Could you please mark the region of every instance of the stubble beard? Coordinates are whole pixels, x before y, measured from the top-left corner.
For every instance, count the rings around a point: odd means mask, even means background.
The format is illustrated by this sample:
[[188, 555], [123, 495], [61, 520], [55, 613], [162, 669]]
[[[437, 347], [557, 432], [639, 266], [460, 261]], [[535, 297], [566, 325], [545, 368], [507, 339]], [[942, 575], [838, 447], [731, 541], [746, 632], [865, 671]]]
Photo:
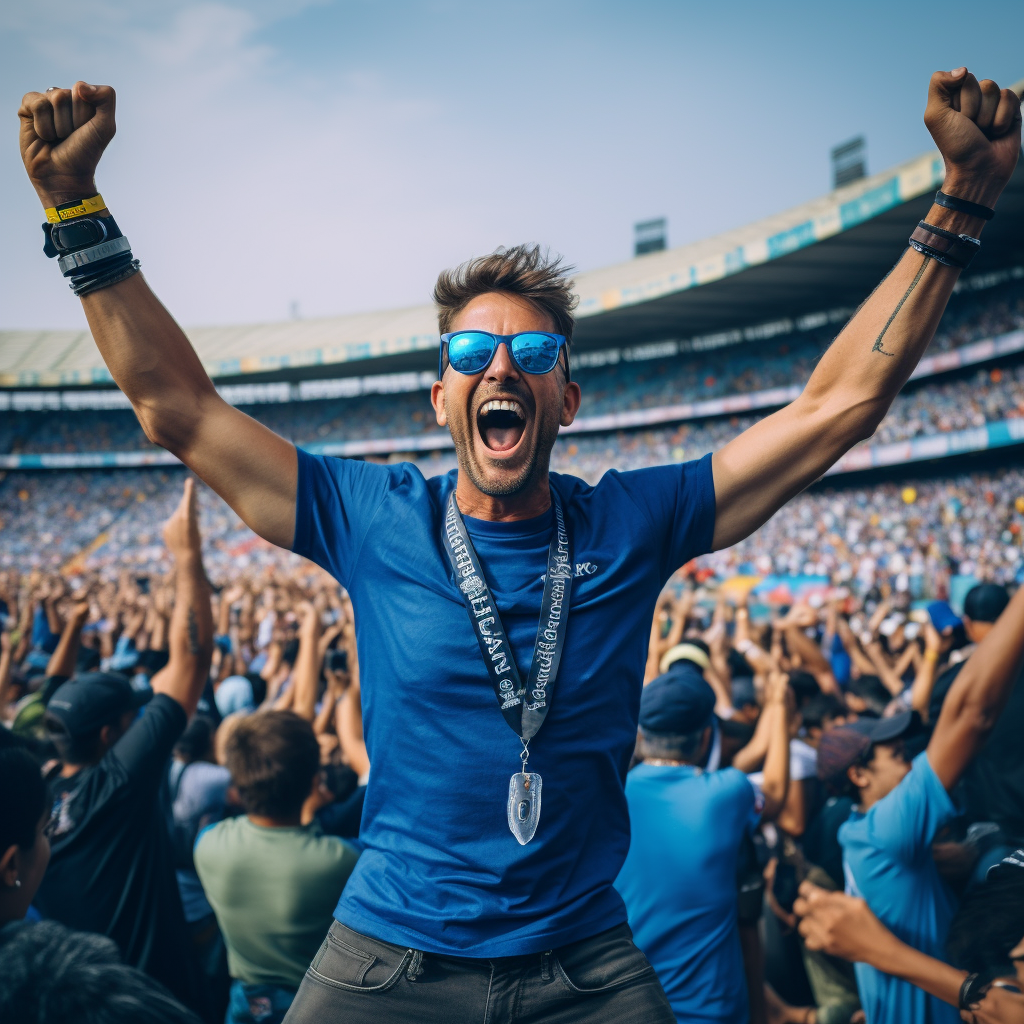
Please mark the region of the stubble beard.
[[445, 406], [450, 432], [454, 442], [459, 471], [465, 472], [476, 489], [489, 497], [499, 498], [513, 496], [527, 490], [537, 478], [547, 472], [550, 461], [550, 455], [558, 433], [558, 424], [551, 425], [538, 417], [537, 430], [531, 442], [532, 449], [519, 471], [512, 475], [502, 474], [501, 478], [495, 479], [488, 474], [486, 467], [481, 465], [477, 457], [472, 435], [473, 425], [465, 422], [464, 417], [453, 416], [446, 397]]

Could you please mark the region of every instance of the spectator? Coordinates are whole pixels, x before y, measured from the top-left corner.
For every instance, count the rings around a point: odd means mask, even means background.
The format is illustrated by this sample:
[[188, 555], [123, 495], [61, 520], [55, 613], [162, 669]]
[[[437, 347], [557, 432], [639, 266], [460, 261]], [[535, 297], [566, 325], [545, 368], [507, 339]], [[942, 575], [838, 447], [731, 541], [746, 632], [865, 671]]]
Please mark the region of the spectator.
[[22, 1024], [170, 1024], [200, 1024], [199, 1018], [174, 999], [167, 990], [140, 970], [121, 963], [115, 942], [97, 934], [74, 931], [52, 920], [34, 924], [19, 922], [0, 930], [0, 1021]]
[[947, 948], [949, 963], [926, 955], [900, 940], [876, 918], [864, 900], [840, 893], [830, 893], [804, 882], [796, 908], [801, 918], [800, 930], [809, 947], [861, 963], [915, 985], [963, 1012], [963, 1019], [979, 1024], [1017, 1024], [1024, 1019], [1024, 967], [1024, 850], [1018, 850], [990, 870], [984, 884], [966, 896], [954, 919]]
[[25, 917], [43, 877], [50, 858], [50, 846], [44, 830], [50, 818], [45, 784], [42, 779], [38, 762], [24, 749], [18, 745], [0, 746], [0, 929]]
[[189, 479], [180, 504], [164, 529], [164, 539], [176, 562], [175, 606], [170, 629], [170, 661], [152, 680], [152, 691], [134, 691], [124, 677], [95, 672], [65, 682], [48, 703], [46, 729], [63, 762], [54, 785], [53, 823], [49, 834], [53, 854], [36, 902], [43, 915], [73, 927], [104, 934], [115, 940], [126, 961], [161, 981], [187, 1004], [198, 1005], [165, 814], [157, 800], [172, 750], [196, 706], [210, 664], [212, 629], [209, 595], [202, 564], [194, 487]]
[[323, 835], [316, 824], [303, 824], [304, 803], [317, 800], [321, 751], [310, 723], [292, 712], [275, 710], [233, 720], [225, 749], [226, 761], [246, 814], [211, 826], [199, 836], [195, 851], [196, 868], [226, 940], [232, 981], [229, 1024], [275, 1024], [282, 1020], [333, 919], [334, 908], [359, 855], [344, 839]]
[[226, 767], [214, 763], [214, 726], [210, 719], [197, 713], [174, 747], [169, 777], [176, 879], [195, 961], [200, 973], [208, 1018], [222, 1020], [227, 1006], [229, 982], [225, 946], [213, 910], [206, 897], [195, 869], [193, 854], [194, 843], [202, 829], [222, 819], [227, 802], [230, 774]]
[[[825, 782], [848, 784], [858, 804], [838, 833], [843, 850], [847, 890], [863, 897], [880, 920], [902, 940], [932, 957], [941, 955], [955, 907], [954, 897], [938, 874], [930, 849], [938, 829], [953, 818], [957, 810], [949, 795], [992, 728], [1005, 705], [1024, 658], [1024, 592], [1020, 590], [952, 685], [926, 750], [908, 763], [903, 742], [912, 724], [912, 711], [878, 721], [865, 720], [827, 732], [819, 746], [819, 775]], [[895, 1019], [913, 1024], [956, 1020], [955, 1012], [931, 996], [866, 964], [857, 966], [858, 987], [868, 1024]]]
[[741, 843], [762, 818], [772, 819], [783, 806], [788, 783], [789, 733], [785, 675], [775, 674], [764, 714], [772, 720], [761, 793], [738, 769], [701, 770], [710, 746], [716, 695], [693, 662], [684, 659], [645, 687], [640, 701], [640, 750], [644, 759], [627, 777], [626, 794], [630, 812], [632, 838], [628, 855], [615, 884], [624, 899], [635, 941], [655, 969], [678, 1021], [746, 1022], [749, 1007], [737, 919]]
[[[1021, 737], [1024, 732], [1024, 676], [1014, 683], [1006, 705], [985, 744], [964, 773], [962, 798], [968, 823], [993, 823], [999, 827], [1000, 834], [988, 850], [979, 868], [979, 874], [1024, 841], [1024, 759], [1020, 754]], [[937, 719], [952, 685], [978, 645], [989, 634], [1010, 600], [1004, 587], [993, 584], [981, 584], [971, 589], [964, 598], [963, 627], [970, 645], [956, 652], [962, 658], [939, 677], [931, 694], [929, 709], [931, 720]]]

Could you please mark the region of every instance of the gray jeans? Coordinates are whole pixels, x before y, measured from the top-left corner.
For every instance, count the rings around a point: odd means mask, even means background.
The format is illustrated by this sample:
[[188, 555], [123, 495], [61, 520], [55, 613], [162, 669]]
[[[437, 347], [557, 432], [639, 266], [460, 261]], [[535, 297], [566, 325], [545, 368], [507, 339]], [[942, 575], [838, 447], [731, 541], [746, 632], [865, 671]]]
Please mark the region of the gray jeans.
[[397, 946], [361, 935], [335, 921], [309, 968], [285, 1020], [285, 1024], [311, 1024], [334, 1020], [348, 1024], [497, 1024], [675, 1024], [675, 1018], [653, 969], [633, 941], [628, 925], [618, 926], [590, 938], [542, 953], [491, 959], [439, 956]]

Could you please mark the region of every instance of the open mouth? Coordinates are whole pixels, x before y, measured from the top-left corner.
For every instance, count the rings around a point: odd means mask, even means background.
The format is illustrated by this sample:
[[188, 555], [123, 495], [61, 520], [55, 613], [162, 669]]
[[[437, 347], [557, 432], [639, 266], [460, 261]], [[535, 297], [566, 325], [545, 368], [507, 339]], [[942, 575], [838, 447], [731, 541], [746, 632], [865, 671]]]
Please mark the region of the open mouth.
[[480, 435], [486, 447], [491, 451], [497, 453], [504, 453], [513, 450], [522, 438], [526, 425], [526, 414], [521, 404], [516, 400], [494, 399], [484, 403], [477, 412], [477, 422]]

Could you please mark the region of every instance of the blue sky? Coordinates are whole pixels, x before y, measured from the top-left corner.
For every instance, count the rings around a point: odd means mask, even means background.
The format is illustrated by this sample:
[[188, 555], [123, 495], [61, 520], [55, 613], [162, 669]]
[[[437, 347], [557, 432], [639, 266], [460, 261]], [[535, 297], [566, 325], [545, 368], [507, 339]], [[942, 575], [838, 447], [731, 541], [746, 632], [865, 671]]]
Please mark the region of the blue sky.
[[630, 258], [634, 221], [667, 215], [670, 245], [678, 245], [734, 227], [819, 195], [829, 188], [829, 148], [859, 132], [867, 136], [869, 171], [876, 172], [929, 148], [921, 118], [930, 71], [962, 65], [1006, 85], [1024, 76], [1024, 3], [722, 3], [558, 0], [510, 2], [340, 0], [233, 2], [92, 3], [32, 2], [0, 6], [0, 101], [6, 110], [7, 143], [0, 142], [0, 185], [7, 228], [0, 249], [0, 328], [77, 327], [84, 323], [78, 304], [40, 249], [41, 210], [19, 164], [15, 114], [22, 92], [86, 78], [118, 89], [118, 131], [96, 179], [156, 291], [184, 325], [287, 319], [293, 301], [305, 318], [424, 302], [439, 269], [503, 244], [542, 241], [583, 270]]

